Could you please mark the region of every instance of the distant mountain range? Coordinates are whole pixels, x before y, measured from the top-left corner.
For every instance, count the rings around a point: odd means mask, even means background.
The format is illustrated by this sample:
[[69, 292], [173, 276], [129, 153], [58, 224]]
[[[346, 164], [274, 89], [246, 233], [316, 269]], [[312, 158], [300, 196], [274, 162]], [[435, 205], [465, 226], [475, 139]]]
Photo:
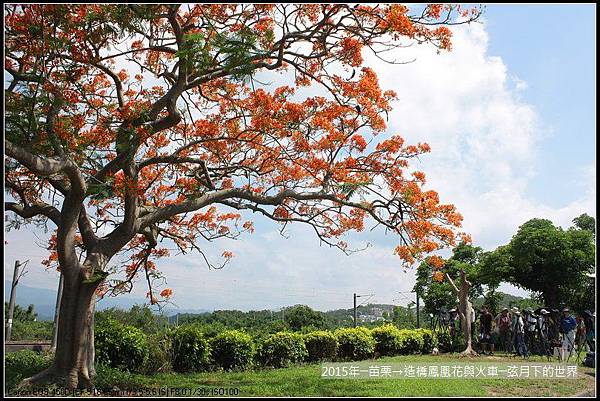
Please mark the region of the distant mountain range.
[[[30, 304], [34, 304], [34, 310], [38, 315], [38, 320], [52, 320], [54, 315], [54, 310], [56, 301], [57, 291], [55, 290], [31, 287], [25, 285], [19, 284], [16, 290], [16, 303], [21, 306], [26, 308]], [[97, 309], [100, 310], [115, 307], [123, 309], [129, 309], [134, 305], [147, 304], [148, 300], [141, 298], [134, 298], [122, 296], [116, 297], [108, 297], [100, 300], [97, 305]], [[187, 313], [196, 314], [208, 312], [206, 309], [177, 309], [168, 307], [164, 309], [164, 314], [171, 315], [178, 313]], [[8, 302], [10, 298], [11, 281], [5, 281], [4, 290], [4, 301]]]

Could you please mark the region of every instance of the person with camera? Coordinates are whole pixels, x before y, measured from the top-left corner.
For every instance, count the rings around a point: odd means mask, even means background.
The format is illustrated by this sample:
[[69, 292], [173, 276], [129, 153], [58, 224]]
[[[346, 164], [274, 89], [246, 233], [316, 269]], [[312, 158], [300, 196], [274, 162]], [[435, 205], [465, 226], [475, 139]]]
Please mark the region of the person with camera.
[[509, 353], [512, 352], [512, 333], [511, 329], [512, 321], [508, 308], [504, 307], [496, 319], [498, 329], [499, 339], [504, 351]]
[[587, 309], [584, 313], [583, 317], [585, 328], [585, 340], [589, 351], [595, 352], [595, 312], [594, 314]]
[[488, 310], [486, 306], [482, 306], [480, 317], [479, 332], [480, 330], [480, 341], [482, 348], [482, 352], [484, 355], [487, 349], [489, 355], [493, 355], [494, 351], [494, 344], [492, 340], [492, 328], [493, 316]]
[[525, 335], [525, 342], [530, 353], [533, 353], [536, 346], [536, 333], [538, 318], [534, 313], [531, 308], [526, 308], [524, 311]]
[[575, 337], [575, 330], [577, 326], [576, 320], [571, 314], [569, 308], [564, 308], [562, 311], [562, 316], [560, 320], [560, 326], [559, 326], [561, 337], [561, 345], [559, 349], [559, 360], [564, 362], [566, 355], [570, 355], [574, 347]]
[[524, 337], [525, 333], [525, 326], [524, 321], [521, 315], [521, 311], [517, 309], [513, 311], [513, 332], [515, 351], [518, 356], [527, 357], [528, 352]]

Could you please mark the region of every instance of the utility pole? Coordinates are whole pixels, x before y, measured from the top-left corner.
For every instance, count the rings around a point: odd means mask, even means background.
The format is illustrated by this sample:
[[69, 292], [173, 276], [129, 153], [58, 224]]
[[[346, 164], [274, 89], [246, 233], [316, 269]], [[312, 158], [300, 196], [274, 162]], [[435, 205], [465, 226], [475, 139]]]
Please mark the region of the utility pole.
[[9, 341], [11, 337], [12, 326], [13, 322], [13, 318], [16, 296], [16, 289], [20, 276], [19, 269], [23, 264], [19, 263], [21, 262], [17, 260], [15, 262], [13, 277], [12, 280], [11, 292], [8, 310], [6, 325], [5, 337], [5, 341]]
[[354, 328], [358, 327], [357, 326], [357, 295], [355, 292], [353, 295], [353, 316]]
[[59, 285], [58, 290], [56, 301], [53, 328], [53, 334], [51, 347], [51, 351], [54, 352], [56, 348], [58, 333], [59, 316], [60, 312], [60, 306], [62, 297], [63, 289], [63, 275], [64, 274], [60, 273]]

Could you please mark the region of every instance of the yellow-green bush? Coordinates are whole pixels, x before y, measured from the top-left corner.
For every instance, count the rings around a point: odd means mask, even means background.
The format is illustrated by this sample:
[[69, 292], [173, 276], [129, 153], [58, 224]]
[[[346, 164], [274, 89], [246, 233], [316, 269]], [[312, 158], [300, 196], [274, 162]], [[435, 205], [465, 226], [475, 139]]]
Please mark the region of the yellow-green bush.
[[338, 344], [336, 336], [332, 332], [321, 330], [308, 333], [304, 335], [304, 340], [308, 353], [307, 360], [313, 362], [325, 360], [333, 360], [337, 356]]
[[251, 368], [255, 354], [255, 345], [252, 337], [243, 331], [235, 330], [227, 330], [217, 335], [211, 340], [212, 358], [214, 365], [225, 370], [242, 370]]
[[149, 347], [147, 338], [142, 331], [135, 327], [125, 325], [110, 318], [96, 324], [94, 333], [95, 349], [95, 356], [98, 363], [103, 364], [123, 370], [132, 371], [140, 371], [149, 356]]
[[209, 364], [211, 352], [210, 346], [202, 331], [199, 327], [192, 325], [182, 325], [175, 329], [171, 334], [173, 358], [172, 363], [174, 372], [189, 372], [205, 370]]
[[303, 362], [308, 354], [302, 334], [286, 332], [279, 332], [269, 336], [261, 342], [258, 352], [258, 357], [262, 365], [268, 367], [276, 367], [274, 368], [285, 367], [297, 363]]
[[356, 328], [347, 328], [337, 329], [334, 333], [338, 342], [338, 355], [341, 360], [359, 360], [371, 358], [374, 354], [375, 348], [375, 341], [369, 330], [362, 327]]
[[401, 332], [397, 327], [387, 324], [389, 325], [380, 326], [373, 329], [371, 333], [376, 343], [375, 350], [378, 355], [389, 356], [397, 355], [401, 354], [403, 335], [402, 337]]

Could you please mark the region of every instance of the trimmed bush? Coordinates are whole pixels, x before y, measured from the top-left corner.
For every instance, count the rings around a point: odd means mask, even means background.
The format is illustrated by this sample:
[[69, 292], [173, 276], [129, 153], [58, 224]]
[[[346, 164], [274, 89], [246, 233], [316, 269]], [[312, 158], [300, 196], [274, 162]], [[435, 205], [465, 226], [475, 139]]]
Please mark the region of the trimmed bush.
[[10, 390], [14, 388], [24, 379], [40, 372], [49, 367], [52, 362], [52, 354], [40, 354], [31, 350], [22, 350], [17, 352], [5, 353], [5, 370], [6, 390]]
[[174, 372], [192, 372], [202, 370], [208, 368], [211, 353], [210, 346], [201, 329], [194, 325], [182, 325], [172, 331], [171, 335], [173, 355], [172, 364]]
[[303, 362], [308, 353], [301, 334], [285, 332], [278, 332], [267, 337], [260, 345], [258, 355], [260, 361], [263, 366], [278, 368], [289, 366], [293, 364]]
[[308, 352], [307, 360], [311, 362], [326, 360], [332, 360], [337, 356], [338, 344], [336, 336], [332, 332], [320, 330], [305, 334], [304, 339], [305, 345]]
[[372, 329], [371, 333], [376, 343], [375, 350], [379, 355], [388, 356], [398, 355], [401, 353], [403, 337], [400, 330], [396, 327], [392, 325], [385, 325]]
[[143, 332], [135, 327], [124, 325], [111, 318], [109, 318], [96, 325], [94, 334], [95, 344], [95, 351], [96, 361], [101, 364], [105, 364], [112, 367], [128, 371], [140, 371], [149, 356], [149, 349], [147, 339]]
[[369, 330], [360, 326], [359, 328], [345, 328], [339, 329], [334, 332], [339, 344], [338, 351], [338, 356], [344, 360], [361, 360], [370, 358], [373, 356], [375, 349], [375, 342]]
[[437, 339], [432, 331], [428, 329], [421, 328], [414, 330], [422, 337], [422, 343], [421, 354], [427, 354], [431, 353], [434, 348], [438, 346]]
[[400, 350], [400, 354], [405, 355], [415, 354], [420, 353], [423, 346], [423, 339], [422, 335], [415, 330], [405, 330], [400, 330], [401, 342]]
[[243, 370], [251, 367], [255, 353], [255, 346], [251, 336], [244, 332], [236, 330], [229, 330], [221, 333], [216, 336], [211, 340], [212, 358], [215, 365], [225, 370]]

